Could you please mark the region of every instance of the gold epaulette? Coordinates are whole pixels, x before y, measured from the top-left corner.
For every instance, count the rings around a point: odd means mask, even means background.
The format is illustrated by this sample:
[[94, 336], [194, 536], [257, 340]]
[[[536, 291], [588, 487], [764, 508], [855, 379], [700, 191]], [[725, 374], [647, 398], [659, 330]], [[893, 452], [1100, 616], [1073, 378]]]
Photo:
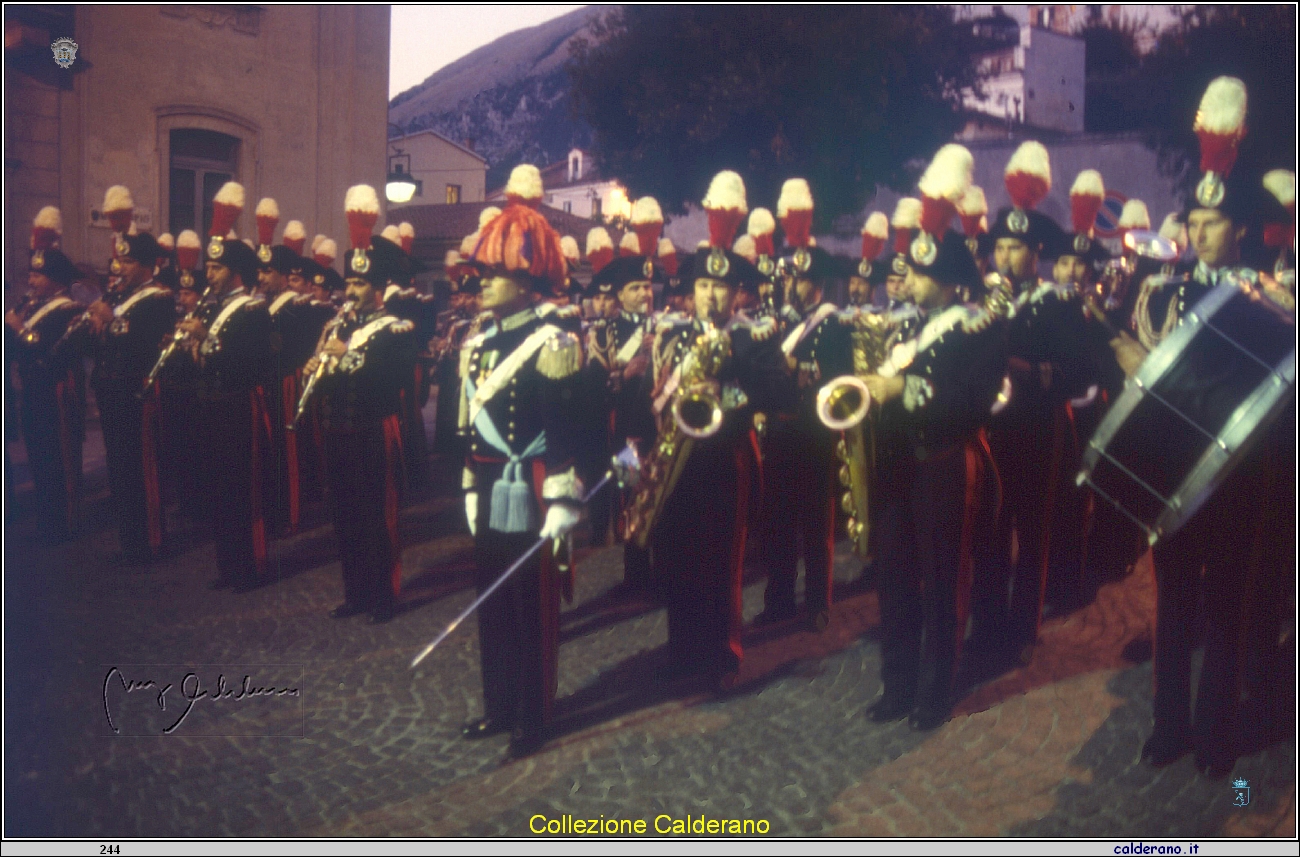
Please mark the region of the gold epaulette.
[[561, 331], [546, 341], [538, 352], [537, 363], [538, 372], [548, 378], [555, 380], [563, 379], [579, 371], [582, 366], [582, 350], [580, 340], [572, 333]]
[[414, 323], [409, 320], [399, 320], [390, 325], [390, 330], [394, 333], [403, 334], [414, 330]]

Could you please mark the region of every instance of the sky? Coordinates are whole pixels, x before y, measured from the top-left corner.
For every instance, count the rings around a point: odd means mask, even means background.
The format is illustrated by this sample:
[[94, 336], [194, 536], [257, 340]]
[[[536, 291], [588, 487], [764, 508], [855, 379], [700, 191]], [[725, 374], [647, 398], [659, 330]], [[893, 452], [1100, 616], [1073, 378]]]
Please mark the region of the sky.
[[582, 7], [578, 5], [395, 5], [391, 6], [390, 69], [389, 98], [419, 83], [444, 66], [512, 31], [538, 25]]

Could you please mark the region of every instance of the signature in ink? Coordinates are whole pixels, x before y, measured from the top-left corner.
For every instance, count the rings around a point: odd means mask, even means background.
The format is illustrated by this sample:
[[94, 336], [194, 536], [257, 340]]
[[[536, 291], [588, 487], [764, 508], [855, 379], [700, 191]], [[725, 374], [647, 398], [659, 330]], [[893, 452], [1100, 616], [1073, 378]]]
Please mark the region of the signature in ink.
[[300, 697], [301, 692], [298, 688], [254, 685], [249, 674], [245, 674], [238, 688], [228, 686], [224, 674], [219, 674], [214, 687], [205, 689], [198, 674], [191, 671], [183, 676], [178, 686], [170, 682], [163, 684], [151, 678], [142, 680], [128, 678], [117, 666], [108, 669], [103, 682], [103, 705], [107, 721], [115, 734], [121, 734], [121, 730], [114, 721], [109, 700], [109, 690], [116, 683], [126, 694], [149, 692], [155, 695], [158, 709], [167, 711], [168, 695], [175, 687], [180, 700], [173, 696], [174, 710], [180, 709], [176, 720], [162, 730], [162, 734], [172, 734], [186, 719], [196, 703], [204, 698], [213, 701], [236, 701], [262, 697]]

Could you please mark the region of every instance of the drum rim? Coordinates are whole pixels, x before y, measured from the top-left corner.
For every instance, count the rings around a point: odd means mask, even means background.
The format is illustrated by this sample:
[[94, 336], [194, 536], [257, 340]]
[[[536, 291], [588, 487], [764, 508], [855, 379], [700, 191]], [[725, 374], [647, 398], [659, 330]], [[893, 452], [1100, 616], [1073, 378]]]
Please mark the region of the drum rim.
[[[1153, 524], [1144, 523], [1094, 484], [1092, 477], [1098, 462], [1118, 431], [1148, 394], [1148, 390], [1159, 382], [1172, 367], [1188, 345], [1226, 303], [1242, 291], [1235, 283], [1224, 283], [1208, 292], [1144, 361], [1137, 374], [1126, 380], [1123, 391], [1097, 428], [1084, 450], [1082, 466], [1075, 482], [1091, 486], [1146, 532], [1151, 545], [1175, 532], [1202, 506], [1254, 444], [1246, 443], [1254, 431], [1267, 425], [1280, 413], [1295, 384], [1295, 348], [1291, 350], [1253, 390], [1245, 396], [1217, 435], [1169, 497], [1157, 495], [1165, 507]], [[1246, 422], [1247, 415], [1260, 414], [1257, 420]]]

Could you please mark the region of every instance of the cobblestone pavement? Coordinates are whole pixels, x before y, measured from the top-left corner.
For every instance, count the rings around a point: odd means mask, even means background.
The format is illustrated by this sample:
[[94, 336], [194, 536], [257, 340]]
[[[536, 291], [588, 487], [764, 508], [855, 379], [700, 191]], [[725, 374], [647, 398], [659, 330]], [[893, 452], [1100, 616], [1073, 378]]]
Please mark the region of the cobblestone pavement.
[[[788, 626], [749, 631], [740, 685], [725, 696], [688, 687], [666, 694], [651, 679], [667, 636], [664, 611], [611, 596], [622, 570], [619, 548], [596, 549], [581, 558], [574, 601], [563, 614], [556, 734], [536, 756], [506, 763], [504, 736], [472, 744], [459, 738], [460, 723], [481, 713], [476, 626], [471, 619], [415, 671], [409, 659], [473, 597], [469, 549], [457, 498], [421, 495], [403, 511], [404, 610], [387, 626], [326, 617], [343, 593], [334, 541], [321, 504], [312, 505], [304, 532], [274, 545], [275, 582], [245, 595], [207, 590], [215, 570], [212, 544], [183, 526], [170, 557], [143, 571], [117, 567], [98, 437], [92, 426], [88, 449], [88, 533], [58, 549], [36, 547], [24, 500], [21, 446], [9, 446], [20, 486], [17, 519], [6, 527], [5, 834], [12, 836], [526, 836], [532, 815], [652, 819], [656, 816], [766, 819], [774, 836], [1079, 836], [1126, 837], [1295, 836], [1295, 741], [1289, 739], [1240, 758], [1234, 774], [1251, 782], [1251, 805], [1235, 809], [1230, 783], [1199, 777], [1188, 758], [1157, 772], [1137, 761], [1151, 718], [1151, 665], [1126, 662], [1123, 648], [1149, 626], [1154, 598], [1149, 566], [1105, 588], [1092, 606], [1047, 622], [1031, 663], [974, 688], [944, 728], [920, 735], [901, 723], [875, 726], [862, 715], [880, 688], [877, 596], [859, 582], [859, 564], [841, 548], [836, 564], [837, 600], [829, 629], [819, 634]], [[193, 716], [165, 736], [160, 729], [184, 711], [177, 689], [164, 716], [148, 691], [137, 698], [105, 678], [108, 670], [182, 684], [186, 664], [208, 684], [219, 669], [233, 685], [250, 672], [255, 681], [300, 685], [296, 700], [195, 701]], [[747, 620], [761, 610], [762, 580], [755, 578], [744, 589]], [[117, 710], [119, 737], [106, 722], [105, 699]]]

